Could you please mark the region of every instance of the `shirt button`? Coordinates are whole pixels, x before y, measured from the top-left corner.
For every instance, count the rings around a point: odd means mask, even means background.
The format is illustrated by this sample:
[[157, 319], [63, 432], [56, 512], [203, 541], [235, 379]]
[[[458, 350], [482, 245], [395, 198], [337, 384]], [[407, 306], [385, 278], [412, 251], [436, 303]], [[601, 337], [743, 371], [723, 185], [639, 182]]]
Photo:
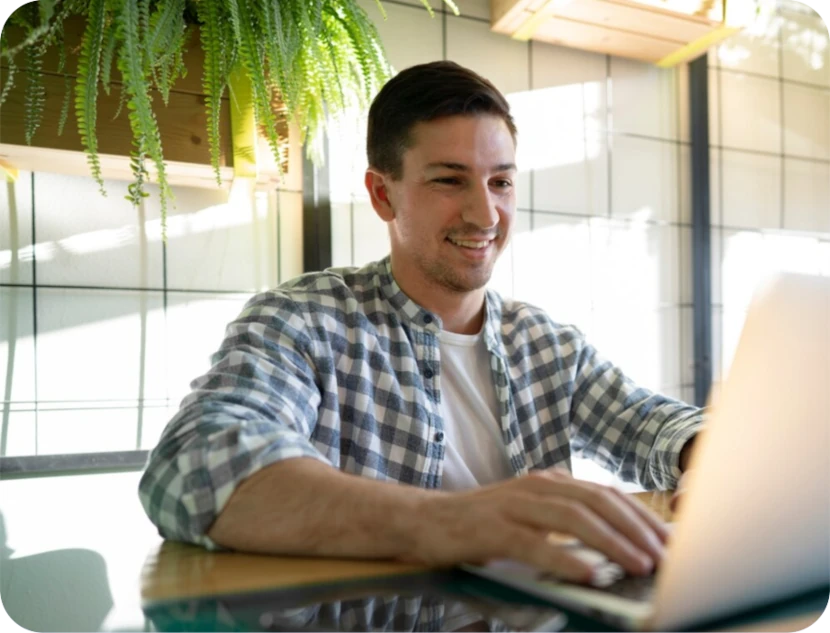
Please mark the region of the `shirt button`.
[[424, 323], [428, 324], [432, 323], [433, 319], [432, 315], [426, 314], [423, 319]]
[[432, 370], [428, 368], [424, 369], [424, 374], [425, 378], [429, 379], [433, 378], [434, 374]]
[[444, 433], [440, 431], [437, 431], [434, 436], [434, 440], [437, 442], [442, 442], [444, 439]]

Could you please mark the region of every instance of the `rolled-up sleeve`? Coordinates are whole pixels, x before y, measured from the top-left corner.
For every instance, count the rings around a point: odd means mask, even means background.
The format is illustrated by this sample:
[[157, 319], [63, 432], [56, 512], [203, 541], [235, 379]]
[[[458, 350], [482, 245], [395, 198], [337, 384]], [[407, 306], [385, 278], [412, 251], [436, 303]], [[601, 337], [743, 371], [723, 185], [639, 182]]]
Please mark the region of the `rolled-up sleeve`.
[[584, 342], [579, 354], [576, 380], [571, 409], [572, 446], [576, 452], [599, 463], [625, 481], [634, 482], [648, 490], [670, 490], [675, 488], [680, 477], [679, 458], [683, 446], [701, 430], [704, 418], [703, 410], [637, 386], [620, 369], [601, 357], [591, 345]]
[[221, 348], [214, 356], [211, 370], [191, 383], [192, 392], [182, 401], [180, 410], [167, 425], [157, 446], [151, 453], [139, 486], [139, 496], [144, 509], [163, 537], [202, 545], [212, 549], [217, 548], [206, 533], [238, 485], [260, 469], [282, 460], [306, 456], [330, 463], [309, 439], [315, 427], [321, 396], [304, 321], [290, 299], [277, 293], [267, 293], [251, 300], [238, 318], [228, 326]]

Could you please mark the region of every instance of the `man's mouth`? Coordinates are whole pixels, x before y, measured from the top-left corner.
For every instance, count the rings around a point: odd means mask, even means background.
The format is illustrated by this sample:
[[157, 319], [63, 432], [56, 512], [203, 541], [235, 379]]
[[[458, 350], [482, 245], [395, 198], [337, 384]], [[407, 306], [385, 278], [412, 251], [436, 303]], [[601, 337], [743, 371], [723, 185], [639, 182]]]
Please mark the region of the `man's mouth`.
[[447, 237], [448, 242], [461, 247], [475, 250], [484, 249], [496, 238], [492, 238], [484, 240], [472, 240]]

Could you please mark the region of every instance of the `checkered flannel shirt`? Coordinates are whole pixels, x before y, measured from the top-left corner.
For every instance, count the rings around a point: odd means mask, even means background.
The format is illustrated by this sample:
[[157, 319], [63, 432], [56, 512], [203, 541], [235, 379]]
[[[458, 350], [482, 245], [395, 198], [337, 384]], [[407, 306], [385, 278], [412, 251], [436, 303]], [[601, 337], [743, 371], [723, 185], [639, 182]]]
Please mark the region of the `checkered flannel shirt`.
[[[394, 280], [388, 258], [359, 269], [334, 269], [305, 275], [252, 298], [231, 325], [209, 371], [192, 382], [192, 389], [151, 453], [138, 490], [145, 510], [163, 537], [217, 547], [205, 534], [240, 482], [270, 464], [297, 457], [310, 457], [355, 475], [439, 490], [446, 451], [441, 412], [440, 318], [410, 300]], [[557, 466], [569, 469], [574, 453], [594, 459], [623, 480], [636, 482], [646, 489], [671, 489], [677, 484], [680, 448], [700, 429], [701, 410], [636, 386], [614, 365], [602, 359], [576, 328], [555, 324], [544, 311], [521, 302], [504, 299], [488, 289], [484, 331], [498, 403], [505, 450], [515, 475]]]

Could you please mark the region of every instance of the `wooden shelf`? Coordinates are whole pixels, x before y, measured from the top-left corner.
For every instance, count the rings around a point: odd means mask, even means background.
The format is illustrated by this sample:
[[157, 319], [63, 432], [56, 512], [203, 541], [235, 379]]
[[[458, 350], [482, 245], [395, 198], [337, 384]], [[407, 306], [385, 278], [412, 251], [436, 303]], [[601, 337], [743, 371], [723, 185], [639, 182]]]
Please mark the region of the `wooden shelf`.
[[491, 7], [491, 27], [493, 31], [506, 34], [520, 40], [529, 39], [596, 52], [648, 61], [663, 66], [672, 66], [700, 55], [708, 48], [735, 32], [748, 22], [754, 8], [754, 0], [732, 0], [728, 6], [724, 0], [493, 0]]

